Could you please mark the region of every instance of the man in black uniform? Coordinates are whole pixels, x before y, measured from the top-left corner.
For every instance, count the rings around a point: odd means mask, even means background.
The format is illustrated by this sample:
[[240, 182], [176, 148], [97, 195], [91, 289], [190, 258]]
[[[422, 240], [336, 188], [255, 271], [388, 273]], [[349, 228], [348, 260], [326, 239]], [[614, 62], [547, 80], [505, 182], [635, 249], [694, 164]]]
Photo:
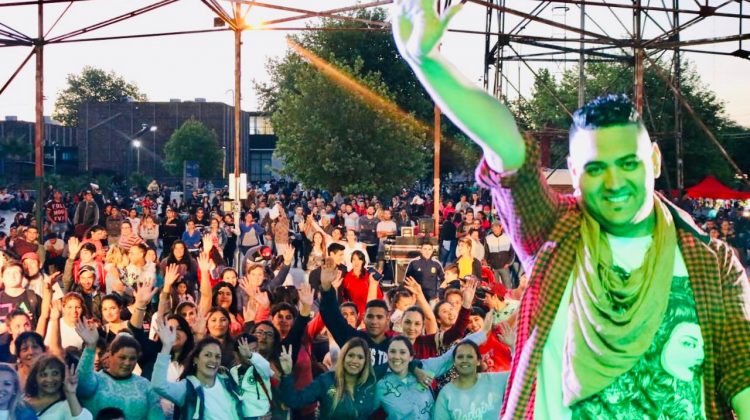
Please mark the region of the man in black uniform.
[[429, 240], [425, 240], [421, 245], [420, 250], [420, 256], [409, 263], [406, 272], [406, 277], [413, 277], [421, 286], [425, 296], [429, 301], [438, 297], [439, 286], [444, 278], [444, 274], [442, 266], [437, 260], [433, 259], [433, 255], [434, 249]]

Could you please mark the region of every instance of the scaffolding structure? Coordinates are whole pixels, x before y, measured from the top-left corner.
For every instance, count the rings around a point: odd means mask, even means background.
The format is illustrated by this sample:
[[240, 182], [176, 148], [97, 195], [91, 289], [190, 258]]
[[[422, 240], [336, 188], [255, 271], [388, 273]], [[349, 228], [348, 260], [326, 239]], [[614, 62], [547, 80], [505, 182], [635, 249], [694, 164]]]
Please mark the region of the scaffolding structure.
[[[530, 73], [536, 74], [530, 62], [557, 63], [576, 62], [579, 71], [578, 106], [582, 106], [586, 99], [585, 63], [598, 61], [627, 63], [635, 68], [632, 95], [637, 109], [643, 115], [644, 96], [643, 92], [645, 67], [650, 65], [671, 91], [674, 103], [674, 127], [672, 133], [663, 133], [674, 138], [675, 154], [676, 189], [684, 188], [683, 147], [683, 111], [693, 118], [740, 178], [747, 180], [741, 170], [719, 142], [714, 134], [700, 119], [681, 93], [681, 61], [683, 53], [731, 56], [740, 59], [750, 59], [750, 51], [743, 48], [743, 40], [748, 39], [750, 35], [743, 33], [743, 24], [750, 15], [743, 15], [746, 1], [681, 1], [677, 0], [654, 2], [644, 0], [616, 1], [559, 0], [530, 2], [511, 2], [516, 7], [510, 8], [508, 0], [468, 0], [468, 2], [484, 7], [486, 11], [484, 34], [485, 42], [483, 86], [499, 99], [506, 99], [508, 86], [512, 88], [521, 96], [520, 89], [507, 77], [505, 68], [509, 62], [519, 61]], [[694, 36], [701, 26], [716, 25], [717, 21], [729, 28], [738, 28], [737, 33], [711, 38]], [[670, 73], [666, 74], [657, 65], [657, 61], [664, 58], [665, 53], [671, 55]], [[717, 51], [715, 47], [721, 44], [738, 46], [727, 51]], [[574, 15], [577, 24], [569, 24], [567, 20], [568, 12]], [[453, 30], [468, 33], [481, 33], [475, 30]], [[563, 15], [563, 20], [555, 19], [555, 15]], [[616, 30], [625, 36], [612, 35]], [[557, 99], [558, 105], [564, 108], [561, 100]], [[520, 46], [527, 47], [522, 53]]]
[[[682, 122], [685, 114], [696, 121], [738, 175], [744, 175], [710, 130], [698, 117], [680, 91], [680, 56], [685, 53], [732, 56], [738, 59], [750, 59], [750, 51], [743, 48], [743, 43], [750, 35], [743, 33], [743, 25], [750, 16], [743, 14], [749, 0], [670, 0], [551, 0], [547, 1], [463, 0], [469, 7], [484, 10], [484, 27], [450, 28], [449, 32], [479, 35], [484, 38], [484, 87], [502, 101], [508, 98], [508, 87], [521, 92], [507, 77], [507, 64], [517, 62], [536, 76], [532, 63], [576, 63], [579, 71], [578, 105], [586, 99], [585, 70], [587, 62], [605, 61], [630, 63], [635, 69], [632, 95], [639, 110], [643, 110], [643, 75], [645, 66], [653, 66], [671, 91], [674, 103], [675, 122], [672, 134], [676, 152], [676, 188], [683, 188], [682, 145]], [[283, 0], [200, 0], [206, 7], [207, 17], [213, 16], [213, 25], [192, 30], [168, 30], [169, 20], [165, 19], [167, 30], [160, 32], [97, 36], [97, 32], [145, 14], [153, 14], [182, 0], [156, 0], [152, 3], [66, 33], [50, 36], [56, 26], [75, 3], [79, 7], [104, 0], [14, 0], [0, 3], [0, 12], [9, 8], [37, 8], [36, 34], [27, 34], [15, 29], [0, 16], [0, 57], [4, 48], [28, 48], [29, 52], [0, 87], [0, 96], [34, 56], [36, 83], [35, 101], [36, 125], [34, 147], [36, 159], [35, 173], [41, 183], [43, 175], [42, 133], [43, 128], [44, 48], [67, 43], [101, 42], [110, 40], [165, 37], [226, 31], [234, 31], [235, 37], [234, 76], [235, 126], [239, 125], [242, 32], [248, 30], [298, 31], [325, 30], [307, 24], [319, 18], [353, 21], [363, 24], [353, 31], [390, 31], [389, 23], [357, 18], [351, 13], [364, 9], [389, 5], [393, 0], [376, 0], [362, 3], [352, 0], [350, 6], [318, 10], [285, 6]], [[272, 9], [286, 15], [253, 27], [245, 22], [252, 8]], [[707, 37], [695, 36], [695, 28], [716, 24], [724, 28], [739, 28], [724, 36]], [[62, 2], [66, 6], [49, 27], [45, 29], [45, 6]], [[655, 63], [666, 54], [672, 54], [670, 74], [664, 74]], [[239, 178], [239, 129], [235, 128], [234, 174]], [[438, 11], [451, 6], [451, 0], [437, 0]], [[439, 149], [436, 148], [435, 179], [439, 182]], [[435, 126], [440, 124], [439, 111], [436, 107]], [[435, 143], [439, 148], [439, 134], [435, 134]], [[719, 45], [725, 51], [716, 51]]]

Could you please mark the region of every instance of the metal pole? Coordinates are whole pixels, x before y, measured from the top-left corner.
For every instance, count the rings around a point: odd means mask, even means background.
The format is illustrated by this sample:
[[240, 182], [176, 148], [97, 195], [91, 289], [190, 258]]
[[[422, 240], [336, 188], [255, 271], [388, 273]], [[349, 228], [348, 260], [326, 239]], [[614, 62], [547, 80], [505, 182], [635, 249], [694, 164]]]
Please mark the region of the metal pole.
[[585, 46], [584, 39], [585, 37], [583, 33], [585, 29], [585, 3], [580, 4], [580, 26], [581, 32], [580, 37], [579, 70], [578, 99], [578, 106], [579, 108], [583, 106], [585, 102], [585, 53], [584, 55]]
[[135, 172], [140, 173], [140, 147], [137, 147], [137, 171]]
[[35, 175], [37, 179], [38, 191], [36, 202], [36, 222], [38, 231], [42, 234], [43, 221], [42, 216], [44, 184], [43, 175], [44, 177], [43, 161], [44, 157], [42, 144], [44, 136], [43, 95], [43, 48], [44, 44], [43, 19], [43, 15], [44, 5], [43, 0], [39, 0], [37, 4], [38, 14], [38, 37], [36, 41], [35, 50], [36, 61], [35, 72], [36, 87], [35, 96], [35, 137], [34, 141], [35, 157]]
[[55, 143], [52, 144], [53, 148], [53, 173], [56, 174], [57, 174], [57, 169], [56, 165], [57, 159], [56, 148], [57, 150], [57, 144]]
[[637, 112], [642, 115], [643, 101], [643, 81], [644, 67], [643, 59], [644, 51], [642, 47], [641, 32], [641, 0], [637, 0], [634, 9], [634, 36], [635, 40], [634, 57], [634, 102]]
[[[239, 232], [240, 228], [241, 200], [240, 201], [241, 194], [240, 189], [241, 185], [240, 178], [240, 122], [241, 114], [240, 110], [241, 106], [241, 39], [244, 22], [242, 16], [240, 3], [234, 3], [234, 17], [235, 25], [234, 36], [235, 58], [234, 81], [234, 170], [235, 196], [233, 206], [233, 213], [236, 232]], [[235, 266], [239, 273], [240, 263], [239, 247], [236, 247]]]
[[[682, 125], [682, 109], [679, 97], [681, 94], [681, 67], [680, 62], [681, 56], [679, 46], [675, 49], [674, 56], [674, 84], [678, 94], [674, 94], [674, 125], [675, 147], [676, 169], [676, 188], [681, 191], [684, 186], [683, 152]], [[678, 0], [673, 0], [674, 13], [673, 14], [673, 28], [679, 27], [679, 21]], [[678, 42], [680, 38], [680, 32], [676, 32], [674, 36]]]
[[[440, 214], [440, 142], [441, 120], [441, 111], [437, 104], [435, 104], [434, 109], [433, 143], [434, 150], [433, 169], [433, 183], [434, 187], [433, 196], [433, 208], [434, 230], [435, 237], [437, 238], [439, 234]], [[442, 2], [438, 2], [438, 14], [443, 10]], [[439, 43], [437, 47], [439, 51], [441, 46]]]

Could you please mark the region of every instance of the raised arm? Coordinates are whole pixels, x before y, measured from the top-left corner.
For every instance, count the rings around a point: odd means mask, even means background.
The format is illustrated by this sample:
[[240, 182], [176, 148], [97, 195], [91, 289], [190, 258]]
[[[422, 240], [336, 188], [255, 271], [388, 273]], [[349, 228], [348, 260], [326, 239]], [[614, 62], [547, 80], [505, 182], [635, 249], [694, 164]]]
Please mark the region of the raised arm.
[[96, 327], [92, 324], [78, 320], [75, 327], [76, 331], [83, 341], [85, 346], [79, 364], [77, 371], [79, 376], [77, 391], [78, 395], [84, 398], [91, 397], [96, 393], [98, 386], [98, 379], [94, 371], [94, 361], [96, 349], [96, 344], [99, 337]]
[[207, 315], [211, 307], [212, 297], [212, 291], [210, 282], [209, 257], [207, 253], [201, 253], [198, 257], [200, 288], [200, 297], [198, 310]]
[[451, 6], [439, 16], [436, 10], [434, 0], [396, 0], [392, 10], [392, 31], [399, 51], [443, 112], [475, 142], [482, 147], [489, 165], [498, 172], [517, 170], [522, 166], [525, 156], [525, 145], [511, 112], [496, 99], [474, 85], [440, 54], [437, 47], [450, 21], [462, 7], [461, 3]]
[[422, 311], [424, 315], [424, 322], [425, 334], [436, 334], [438, 331], [437, 321], [431, 306], [427, 300], [419, 283], [412, 277], [407, 275], [406, 279], [404, 283], [405, 288], [415, 295], [417, 305]]

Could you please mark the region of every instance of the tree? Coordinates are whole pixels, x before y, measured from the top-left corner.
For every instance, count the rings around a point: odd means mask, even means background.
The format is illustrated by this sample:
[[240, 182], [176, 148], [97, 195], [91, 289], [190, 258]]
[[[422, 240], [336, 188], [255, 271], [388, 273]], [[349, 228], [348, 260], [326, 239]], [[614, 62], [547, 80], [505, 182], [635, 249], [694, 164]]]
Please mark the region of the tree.
[[[426, 126], [432, 127], [434, 104], [411, 70], [398, 53], [391, 35], [388, 31], [361, 31], [367, 25], [360, 22], [337, 20], [324, 20], [321, 26], [327, 29], [323, 31], [310, 31], [294, 40], [325, 60], [351, 72], [354, 78], [378, 81], [385, 87], [384, 94], [403, 110], [412, 114]], [[256, 85], [264, 110], [275, 115], [281, 112], [279, 105], [281, 98], [290, 95], [299, 94], [299, 78], [308, 79], [311, 72], [318, 72], [313, 67], [304, 62], [295, 54], [289, 54], [281, 60], [271, 60], [267, 66], [271, 79], [271, 83]], [[443, 173], [473, 169], [478, 160], [479, 149], [460, 132], [448, 119], [444, 117], [441, 129], [441, 168]], [[422, 146], [420, 173], [412, 174], [418, 179], [427, 178], [432, 166], [433, 150], [431, 141]], [[348, 119], [342, 118], [343, 114], [337, 115], [327, 112], [327, 106], [321, 109], [311, 108], [301, 118], [316, 115], [319, 120], [330, 118], [329, 124], [349, 124]], [[387, 15], [383, 9], [375, 8], [355, 12], [352, 17], [365, 20], [386, 21]], [[362, 156], [366, 162], [377, 165], [379, 156]], [[282, 118], [276, 118], [275, 129], [278, 135], [279, 125], [287, 121]], [[333, 85], [320, 83], [317, 87], [328, 90]], [[310, 94], [331, 96], [329, 92], [315, 91]], [[334, 102], [342, 98], [330, 98]], [[408, 185], [404, 180], [400, 187]], [[351, 94], [345, 91], [342, 96]]]
[[146, 95], [140, 92], [139, 88], [134, 84], [126, 82], [123, 78], [112, 71], [108, 72], [87, 65], [79, 75], [71, 74], [67, 76], [67, 87], [58, 94], [54, 107], [53, 118], [66, 126], [78, 126], [78, 112], [81, 105], [86, 102], [125, 102], [131, 99], [137, 101], [147, 101]]
[[165, 165], [168, 171], [173, 175], [178, 176], [182, 174], [184, 160], [197, 161], [200, 166], [200, 177], [205, 178], [215, 177], [221, 168], [222, 152], [219, 146], [216, 133], [199, 121], [191, 119], [182, 124], [172, 135], [164, 147]]
[[[562, 74], [559, 81], [547, 70], [540, 71], [535, 81], [530, 99], [516, 101], [511, 105], [520, 125], [525, 130], [552, 132], [554, 137], [552, 162], [563, 162], [567, 152], [567, 131], [570, 125], [570, 117], [558, 100], [571, 112], [577, 108], [578, 68], [571, 68]], [[656, 182], [659, 188], [674, 188], [676, 180], [674, 126], [674, 97], [668, 87], [652, 67], [647, 66], [644, 75], [644, 97], [643, 118], [652, 140], [659, 144], [663, 157], [663, 176]], [[747, 147], [742, 148], [742, 140], [731, 141], [732, 136], [748, 132], [729, 119], [726, 114], [724, 104], [704, 85], [696, 71], [687, 61], [682, 65], [681, 89], [683, 95], [701, 119], [717, 136], [734, 159], [747, 174], [749, 168]], [[731, 168], [695, 121], [683, 110], [683, 150], [684, 184], [688, 186], [695, 184], [708, 175], [714, 175], [726, 182], [731, 182], [733, 172]], [[599, 62], [586, 64], [586, 101], [607, 93], [632, 93], [633, 67], [629, 64]], [[661, 62], [660, 67], [664, 74], [669, 74], [669, 69]]]
[[8, 159], [19, 160], [28, 159], [31, 154], [32, 154], [33, 150], [25, 135], [19, 135], [15, 136], [7, 134], [0, 138], [0, 160]]
[[[354, 193], [389, 194], [416, 181], [424, 171], [426, 140], [426, 131], [406, 118], [387, 114], [386, 110], [372, 106], [348, 92], [319, 73], [305, 70], [300, 66], [300, 74], [296, 74], [296, 92], [287, 91], [280, 95], [277, 105], [278, 109], [272, 116], [272, 123], [279, 138], [276, 152], [285, 162], [284, 173], [292, 175], [307, 186]], [[391, 99], [385, 84], [373, 73], [358, 80], [382, 96]], [[338, 62], [339, 67], [349, 70], [350, 74], [361, 74], [361, 63], [357, 62], [352, 70]]]

